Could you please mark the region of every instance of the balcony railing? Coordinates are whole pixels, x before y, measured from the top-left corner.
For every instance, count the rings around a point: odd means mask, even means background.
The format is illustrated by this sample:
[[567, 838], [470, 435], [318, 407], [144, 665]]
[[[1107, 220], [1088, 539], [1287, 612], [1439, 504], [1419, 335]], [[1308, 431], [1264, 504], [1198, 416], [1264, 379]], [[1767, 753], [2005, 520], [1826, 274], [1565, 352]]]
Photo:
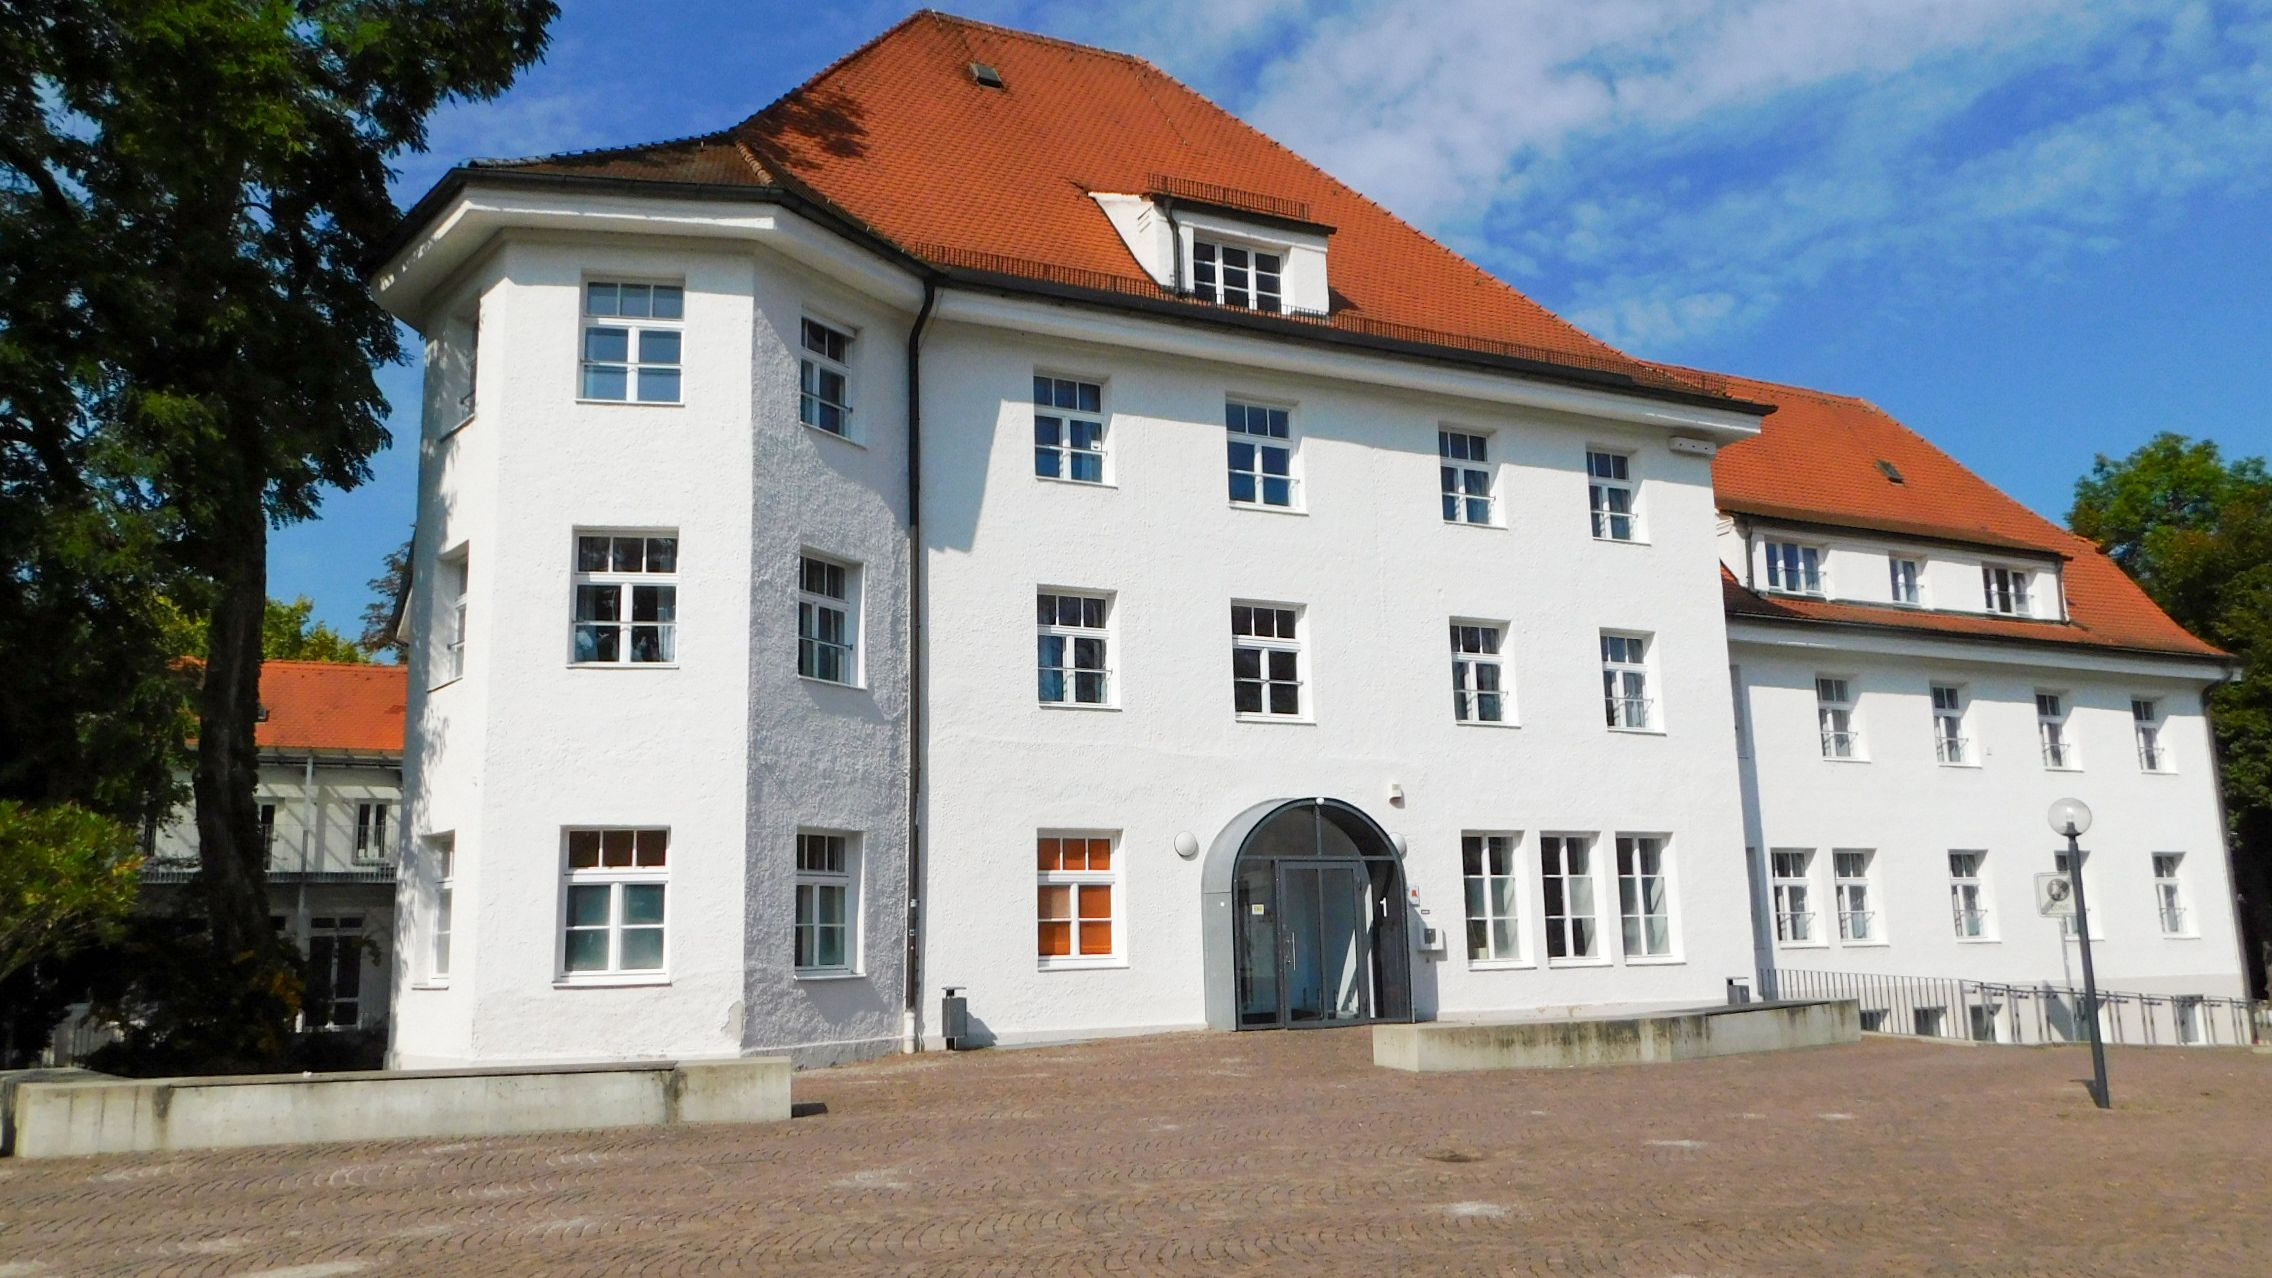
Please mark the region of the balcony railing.
[[2155, 742], [2141, 741], [2138, 748], [2138, 754], [2141, 770], [2148, 772], [2162, 772], [2167, 770], [2167, 752]]
[[1860, 735], [1855, 731], [1823, 730], [1821, 734], [1822, 753], [1824, 758], [1849, 759], [1860, 757]]
[[1938, 761], [1943, 764], [1962, 765], [1970, 762], [1969, 742], [1967, 738], [1960, 736], [1941, 735], [1936, 737], [1936, 753]]
[[[1866, 1031], [2012, 1044], [2081, 1043], [2087, 1036], [2080, 989], [2057, 983], [2022, 984], [1780, 968], [1762, 972], [1761, 992], [1769, 999], [1850, 999], [1858, 1003]], [[2102, 990], [2097, 994], [2102, 1036], [2112, 1044], [2141, 1046], [2246, 1045], [2258, 1040], [2254, 1004], [2237, 998]]]
[[2042, 754], [2045, 766], [2054, 769], [2068, 769], [2074, 767], [2075, 751], [2065, 740], [2053, 739], [2042, 742]]
[[1786, 942], [1810, 942], [1814, 940], [1813, 929], [1815, 915], [1812, 911], [1777, 912], [1776, 921], [1778, 940]]
[[2164, 905], [2159, 911], [2161, 930], [2165, 935], [2176, 936], [2186, 935], [2187, 917], [2188, 912], [2182, 907]]
[[1839, 917], [1841, 939], [1849, 941], [1874, 940], [1874, 911], [1868, 910], [1853, 911], [1841, 911]]
[[1652, 699], [1633, 697], [1612, 697], [1606, 699], [1607, 725], [1613, 728], [1644, 729], [1650, 727]]
[[1954, 912], [1954, 920], [1956, 935], [1962, 938], [1979, 938], [1988, 935], [1987, 927], [1989, 918], [1988, 911], [1976, 909], [1959, 909]]

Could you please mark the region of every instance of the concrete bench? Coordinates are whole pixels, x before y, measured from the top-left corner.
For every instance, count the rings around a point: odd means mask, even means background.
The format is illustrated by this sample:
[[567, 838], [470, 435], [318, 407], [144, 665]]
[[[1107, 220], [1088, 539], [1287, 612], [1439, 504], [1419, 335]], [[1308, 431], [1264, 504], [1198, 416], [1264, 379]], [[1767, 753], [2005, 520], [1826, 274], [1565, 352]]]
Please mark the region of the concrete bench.
[[1417, 1072], [1555, 1068], [1672, 1061], [1860, 1041], [1858, 1003], [1848, 1000], [1752, 1003], [1615, 1017], [1475, 1023], [1435, 1022], [1376, 1026], [1374, 1030], [1375, 1065]]
[[686, 1123], [749, 1123], [789, 1118], [791, 1062], [783, 1056], [708, 1062], [646, 1062], [423, 1071], [386, 1071], [316, 1074], [21, 1082], [14, 1090], [15, 1157], [36, 1158], [131, 1152], [427, 1137], [481, 1137], [516, 1133]]

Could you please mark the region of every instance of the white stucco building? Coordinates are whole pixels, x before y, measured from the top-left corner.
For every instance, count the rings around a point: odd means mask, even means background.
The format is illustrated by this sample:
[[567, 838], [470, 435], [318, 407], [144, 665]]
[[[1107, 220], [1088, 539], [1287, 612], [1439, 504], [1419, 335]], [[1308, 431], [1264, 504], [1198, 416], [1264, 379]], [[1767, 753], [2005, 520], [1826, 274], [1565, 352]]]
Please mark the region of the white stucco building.
[[[310, 1030], [383, 1027], [390, 1007], [396, 869], [401, 853], [402, 750], [405, 733], [405, 671], [401, 666], [300, 661], [266, 661], [260, 671], [260, 718], [255, 731], [260, 768], [257, 796], [260, 834], [267, 848], [267, 882], [272, 918], [309, 961], [301, 1022]], [[198, 839], [193, 811], [188, 803], [146, 831], [145, 893], [160, 911], [188, 907], [187, 884], [197, 869]]]
[[[1911, 833], [1917, 805], [1785, 793], [1758, 750], [1816, 752], [1811, 706], [1794, 730], [1780, 688], [1812, 689], [1812, 644], [1853, 645], [1837, 668], [1881, 681], [1889, 724], [1915, 637], [1769, 616], [1722, 577], [1749, 525], [1714, 464], [1775, 439], [1784, 391], [1642, 362], [1591, 339], [1138, 60], [929, 13], [916, 15], [740, 126], [674, 143], [456, 169], [410, 213], [374, 287], [428, 342], [411, 673], [392, 1055], [401, 1065], [788, 1051], [813, 1062], [938, 1043], [942, 991], [966, 989], [974, 1042], [1709, 1002], [1775, 961], [1749, 847], [1876, 847], [1892, 926], [1913, 912], [1920, 936], [1884, 962], [1959, 965], [1978, 953], [1923, 936], [1946, 877], [1894, 865], [1930, 840], [2010, 849], [2049, 782], [1982, 786], [1982, 820]], [[2035, 644], [2016, 672], [1985, 642], [1946, 655], [1980, 702], [2045, 678], [2083, 699], [2156, 693], [2172, 749], [2203, 752], [2197, 697], [2220, 658], [2175, 632], [2170, 653]], [[2188, 988], [2238, 988], [2220, 845], [2205, 756], [2170, 787], [2186, 816], [2155, 843], [2186, 852], [2202, 938], [2136, 969]], [[1997, 962], [2040, 967], [2058, 947], [2012, 945]]]

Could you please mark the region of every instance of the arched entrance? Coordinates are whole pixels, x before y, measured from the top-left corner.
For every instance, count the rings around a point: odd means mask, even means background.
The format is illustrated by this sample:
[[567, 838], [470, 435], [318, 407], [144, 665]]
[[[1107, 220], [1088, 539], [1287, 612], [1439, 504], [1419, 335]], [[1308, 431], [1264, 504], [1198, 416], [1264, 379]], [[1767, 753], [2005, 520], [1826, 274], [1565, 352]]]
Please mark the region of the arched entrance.
[[1363, 811], [1339, 799], [1272, 800], [1241, 813], [1215, 840], [1203, 869], [1203, 946], [1208, 1024], [1223, 1029], [1298, 1028], [1411, 1020], [1411, 975], [1402, 866], [1389, 836]]

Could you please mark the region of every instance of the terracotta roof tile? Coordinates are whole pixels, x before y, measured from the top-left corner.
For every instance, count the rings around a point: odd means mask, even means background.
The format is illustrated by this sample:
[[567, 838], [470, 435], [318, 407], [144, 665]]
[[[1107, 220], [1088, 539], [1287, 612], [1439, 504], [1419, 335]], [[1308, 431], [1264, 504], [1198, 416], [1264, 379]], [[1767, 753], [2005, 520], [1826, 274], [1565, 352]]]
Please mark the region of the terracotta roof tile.
[[[484, 170], [644, 180], [786, 186], [822, 202], [911, 255], [938, 266], [1041, 279], [1140, 297], [1173, 298], [1146, 275], [1090, 194], [1153, 192], [1163, 184], [1250, 193], [1333, 229], [1329, 252], [1333, 328], [1390, 339], [1464, 348], [1615, 375], [1650, 388], [1718, 396], [1715, 375], [1648, 364], [1601, 342], [1338, 181], [1142, 59], [924, 10], [910, 17], [730, 130], [677, 142], [481, 166]], [[1005, 87], [983, 87], [970, 74], [973, 61], [997, 67]], [[744, 144], [757, 162], [736, 171], [729, 141]]]
[[268, 660], [261, 668], [260, 701], [267, 718], [256, 727], [256, 743], [265, 750], [331, 750], [400, 756], [405, 742], [407, 674], [404, 666]]
[[[1730, 616], [1834, 621], [2211, 657], [2224, 654], [2177, 626], [2126, 574], [2091, 543], [2042, 517], [1987, 482], [1876, 406], [1862, 399], [1731, 376], [1733, 394], [1778, 406], [1757, 435], [1720, 449], [1713, 470], [1718, 505], [1727, 512], [2015, 550], [2063, 559], [2069, 624], [1923, 612], [1895, 607], [1759, 596], [1727, 578]], [[1889, 462], [1902, 478], [1897, 484], [1878, 464]]]

